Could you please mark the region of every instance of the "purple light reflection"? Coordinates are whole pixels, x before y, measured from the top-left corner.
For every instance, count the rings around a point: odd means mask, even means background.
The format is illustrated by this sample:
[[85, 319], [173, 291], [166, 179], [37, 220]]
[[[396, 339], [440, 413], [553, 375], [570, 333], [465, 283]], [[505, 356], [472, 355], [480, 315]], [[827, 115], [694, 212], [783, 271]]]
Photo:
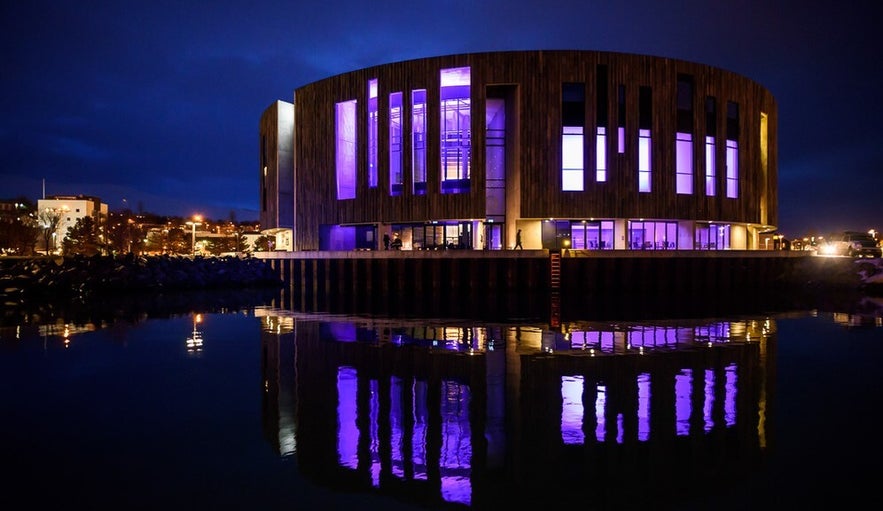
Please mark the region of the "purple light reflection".
[[693, 378], [691, 369], [682, 369], [679, 375], [675, 375], [675, 400], [676, 434], [679, 436], [685, 436], [689, 435], [690, 427], [690, 417], [692, 413], [691, 392]]
[[562, 411], [561, 422], [561, 432], [563, 444], [572, 445], [580, 445], [584, 443], [585, 439], [583, 429], [583, 417], [585, 412], [582, 401], [584, 378], [581, 376], [562, 376], [561, 381]]
[[338, 443], [338, 459], [341, 466], [356, 469], [358, 465], [357, 449], [359, 433], [356, 421], [357, 417], [356, 395], [357, 391], [357, 374], [355, 368], [345, 366], [338, 369], [337, 383], [338, 401], [337, 411], [338, 421], [337, 439]]
[[442, 444], [439, 463], [441, 479], [441, 493], [444, 500], [467, 505], [471, 504], [471, 460], [472, 454], [471, 431], [469, 419], [469, 405], [471, 398], [470, 392], [468, 387], [452, 381], [442, 381], [442, 388], [441, 416], [442, 424]]

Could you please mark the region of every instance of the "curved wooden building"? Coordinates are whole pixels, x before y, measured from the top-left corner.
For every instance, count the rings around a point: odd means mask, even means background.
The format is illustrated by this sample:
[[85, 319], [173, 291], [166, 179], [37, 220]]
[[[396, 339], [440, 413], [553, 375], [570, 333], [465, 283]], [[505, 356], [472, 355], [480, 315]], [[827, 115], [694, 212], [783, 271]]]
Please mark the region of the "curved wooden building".
[[524, 249], [629, 250], [707, 250], [760, 248], [760, 233], [774, 230], [777, 219], [777, 106], [771, 92], [746, 77], [707, 65], [660, 57], [593, 51], [509, 51], [442, 56], [380, 65], [327, 78], [295, 89], [293, 103], [277, 101], [262, 114], [260, 125], [261, 225], [266, 229], [291, 229], [293, 250], [337, 250], [390, 249], [513, 249], [519, 232]]

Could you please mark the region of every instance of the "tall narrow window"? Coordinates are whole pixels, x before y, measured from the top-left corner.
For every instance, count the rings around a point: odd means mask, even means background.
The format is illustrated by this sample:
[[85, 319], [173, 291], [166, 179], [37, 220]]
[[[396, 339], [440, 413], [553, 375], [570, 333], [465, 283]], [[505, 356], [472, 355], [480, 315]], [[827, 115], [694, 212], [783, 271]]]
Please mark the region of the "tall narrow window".
[[760, 166], [762, 181], [760, 200], [760, 222], [765, 224], [769, 222], [769, 196], [768, 192], [769, 154], [769, 125], [768, 116], [765, 112], [760, 112], [760, 139], [759, 143], [760, 155]]
[[411, 111], [412, 121], [411, 125], [412, 143], [412, 153], [411, 164], [413, 195], [426, 195], [426, 149], [425, 145], [426, 125], [425, 111], [426, 103], [426, 89], [419, 89], [411, 91]]
[[739, 104], [732, 102], [727, 102], [726, 162], [726, 190], [727, 198], [738, 198], [739, 178], [739, 153], [738, 149], [739, 127]]
[[677, 128], [675, 146], [676, 160], [675, 164], [676, 178], [676, 194], [693, 194], [693, 109], [692, 102], [693, 94], [692, 77], [687, 75], [679, 75], [677, 85]]
[[470, 191], [471, 143], [471, 79], [469, 66], [460, 68], [442, 69], [440, 73], [440, 89], [441, 129], [440, 137], [441, 193], [464, 193]]
[[403, 188], [402, 161], [402, 92], [396, 92], [389, 95], [389, 165], [390, 195], [397, 196], [402, 194]]
[[563, 191], [584, 191], [584, 144], [585, 106], [585, 83], [563, 83], [562, 88], [562, 146], [561, 175]]
[[607, 170], [606, 166], [607, 160], [606, 147], [607, 149], [606, 128], [604, 127], [598, 126], [596, 136], [596, 182], [605, 182], [607, 179]]
[[607, 66], [603, 65], [598, 65], [596, 72], [596, 161], [596, 182], [605, 182], [607, 179], [607, 128], [609, 119], [608, 110], [608, 79]]
[[625, 121], [626, 117], [625, 94], [625, 86], [621, 84], [617, 88], [617, 146], [619, 154], [625, 154]]
[[[506, 151], [506, 101], [502, 98], [488, 97], [486, 101], [486, 181], [485, 185], [486, 203], [486, 218], [493, 221], [505, 220]], [[486, 247], [491, 243], [491, 235], [492, 229], [487, 228]]]
[[337, 200], [356, 198], [356, 192], [356, 100], [336, 103], [335, 114], [335, 163], [337, 182]]
[[717, 134], [716, 113], [716, 99], [713, 97], [706, 97], [706, 116], [705, 168], [705, 190], [706, 196], [716, 196], [716, 138]]
[[378, 115], [378, 103], [377, 99], [378, 89], [378, 82], [376, 78], [368, 81], [368, 89], [367, 130], [368, 144], [367, 149], [368, 153], [367, 157], [368, 169], [368, 187], [375, 188], [378, 184], [378, 126], [379, 122]]
[[638, 192], [651, 193], [651, 179], [652, 175], [651, 164], [652, 160], [651, 156], [652, 126], [652, 99], [650, 87], [642, 86], [639, 90], [639, 127], [638, 150]]

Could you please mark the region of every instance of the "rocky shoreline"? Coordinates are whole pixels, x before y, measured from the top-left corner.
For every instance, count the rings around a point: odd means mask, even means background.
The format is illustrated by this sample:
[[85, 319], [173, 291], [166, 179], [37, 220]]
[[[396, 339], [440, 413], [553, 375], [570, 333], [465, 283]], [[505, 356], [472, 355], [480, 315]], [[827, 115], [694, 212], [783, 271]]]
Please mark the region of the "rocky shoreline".
[[162, 292], [236, 289], [278, 287], [282, 283], [267, 262], [253, 257], [224, 256], [220, 257], [201, 257], [160, 256], [140, 257], [129, 254], [121, 257], [105, 256], [42, 257], [36, 258], [0, 258], [0, 301], [8, 307], [46, 300], [83, 300], [126, 292]]

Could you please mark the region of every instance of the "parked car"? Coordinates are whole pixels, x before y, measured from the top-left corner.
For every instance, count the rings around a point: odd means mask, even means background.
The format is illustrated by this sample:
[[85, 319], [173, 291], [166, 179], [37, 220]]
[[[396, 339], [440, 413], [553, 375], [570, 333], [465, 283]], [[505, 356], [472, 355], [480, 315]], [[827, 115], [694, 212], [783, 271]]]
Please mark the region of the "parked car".
[[846, 231], [826, 238], [821, 253], [827, 255], [837, 255], [855, 257], [863, 257], [880, 258], [883, 251], [876, 240], [868, 233], [853, 231]]

